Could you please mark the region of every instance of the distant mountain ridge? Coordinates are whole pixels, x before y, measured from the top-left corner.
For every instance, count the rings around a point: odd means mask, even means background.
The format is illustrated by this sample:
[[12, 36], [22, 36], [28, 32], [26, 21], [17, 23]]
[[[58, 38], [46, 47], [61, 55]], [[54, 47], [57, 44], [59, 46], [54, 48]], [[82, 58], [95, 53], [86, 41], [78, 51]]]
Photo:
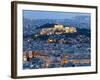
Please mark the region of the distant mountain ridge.
[[39, 19], [41, 20], [35, 19], [36, 20], [32, 19], [28, 19], [24, 18], [23, 20], [23, 24], [25, 28], [25, 25], [29, 24], [32, 25], [33, 28], [37, 28], [43, 25], [48, 24], [53, 24], [57, 23], [68, 26], [74, 26], [79, 28], [83, 28], [90, 29], [90, 20], [85, 19], [83, 18], [82, 20], [82, 18], [68, 19]]

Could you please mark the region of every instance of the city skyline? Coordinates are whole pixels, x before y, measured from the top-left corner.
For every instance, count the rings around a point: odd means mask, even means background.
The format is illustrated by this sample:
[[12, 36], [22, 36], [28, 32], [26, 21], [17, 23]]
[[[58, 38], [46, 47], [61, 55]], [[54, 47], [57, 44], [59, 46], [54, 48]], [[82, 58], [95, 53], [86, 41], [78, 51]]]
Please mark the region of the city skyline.
[[23, 13], [23, 60], [24, 58], [23, 65], [23, 69], [33, 69], [48, 68], [52, 68], [69, 67], [88, 66], [91, 66], [91, 28], [91, 14], [87, 13], [83, 13], [67, 12], [50, 11], [46, 11], [24, 10]]

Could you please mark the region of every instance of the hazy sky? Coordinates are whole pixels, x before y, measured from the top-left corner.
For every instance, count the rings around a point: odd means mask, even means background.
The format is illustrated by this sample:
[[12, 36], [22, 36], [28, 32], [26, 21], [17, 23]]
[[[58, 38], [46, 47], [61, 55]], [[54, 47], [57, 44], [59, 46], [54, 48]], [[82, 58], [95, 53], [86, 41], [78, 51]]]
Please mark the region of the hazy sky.
[[24, 18], [33, 19], [72, 19], [76, 17], [77, 16], [85, 16], [89, 17], [91, 15], [88, 13], [81, 13], [69, 12], [65, 12], [51, 11], [43, 11], [29, 10], [23, 10], [23, 16]]

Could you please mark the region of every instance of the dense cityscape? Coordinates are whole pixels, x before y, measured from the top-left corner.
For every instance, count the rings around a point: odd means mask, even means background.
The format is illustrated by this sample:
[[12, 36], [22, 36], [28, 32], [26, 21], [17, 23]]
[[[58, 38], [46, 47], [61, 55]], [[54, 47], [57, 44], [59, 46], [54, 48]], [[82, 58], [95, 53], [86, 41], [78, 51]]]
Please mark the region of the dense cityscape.
[[[48, 68], [52, 68], [69, 67], [76, 67], [87, 66], [91, 66], [91, 37], [90, 18], [90, 14], [80, 13], [67, 13], [53, 12], [31, 11], [27, 11], [23, 13], [27, 15], [24, 15], [23, 22], [23, 69], [33, 69]], [[54, 14], [58, 14], [62, 16], [61, 17], [60, 19], [56, 16], [52, 15]], [[40, 14], [40, 13], [42, 14], [37, 16], [34, 14]], [[47, 16], [44, 14], [48, 14], [48, 16]], [[43, 19], [44, 17], [48, 19]], [[67, 15], [71, 15], [69, 16], [68, 17]], [[33, 19], [31, 19], [32, 17], [33, 16]], [[34, 19], [34, 18], [36, 18], [38, 19]], [[31, 14], [29, 15], [26, 14]], [[66, 19], [66, 15], [67, 17]]]
[[32, 69], [41, 68], [45, 68], [66, 67], [83, 66], [89, 66], [91, 62], [90, 59], [90, 38], [88, 31], [87, 32], [88, 34], [86, 35], [82, 35], [84, 34], [80, 32], [74, 27], [69, 27], [71, 26], [67, 27], [67, 28], [60, 24], [59, 26], [59, 24], [55, 24], [52, 28], [43, 28], [38, 32], [28, 37], [25, 37], [24, 42], [24, 69], [28, 69], [27, 68], [31, 69], [32, 67]]

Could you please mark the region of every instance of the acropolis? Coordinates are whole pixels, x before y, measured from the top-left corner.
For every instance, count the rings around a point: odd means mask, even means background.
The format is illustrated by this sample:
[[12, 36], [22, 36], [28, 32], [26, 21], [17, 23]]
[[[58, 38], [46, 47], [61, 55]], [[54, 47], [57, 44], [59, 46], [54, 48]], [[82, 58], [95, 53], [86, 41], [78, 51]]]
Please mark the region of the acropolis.
[[62, 25], [57, 24], [52, 27], [50, 28], [43, 28], [40, 32], [41, 35], [48, 34], [46, 35], [57, 34], [70, 33], [74, 33], [77, 32], [76, 28], [72, 26], [65, 26], [65, 27]]

